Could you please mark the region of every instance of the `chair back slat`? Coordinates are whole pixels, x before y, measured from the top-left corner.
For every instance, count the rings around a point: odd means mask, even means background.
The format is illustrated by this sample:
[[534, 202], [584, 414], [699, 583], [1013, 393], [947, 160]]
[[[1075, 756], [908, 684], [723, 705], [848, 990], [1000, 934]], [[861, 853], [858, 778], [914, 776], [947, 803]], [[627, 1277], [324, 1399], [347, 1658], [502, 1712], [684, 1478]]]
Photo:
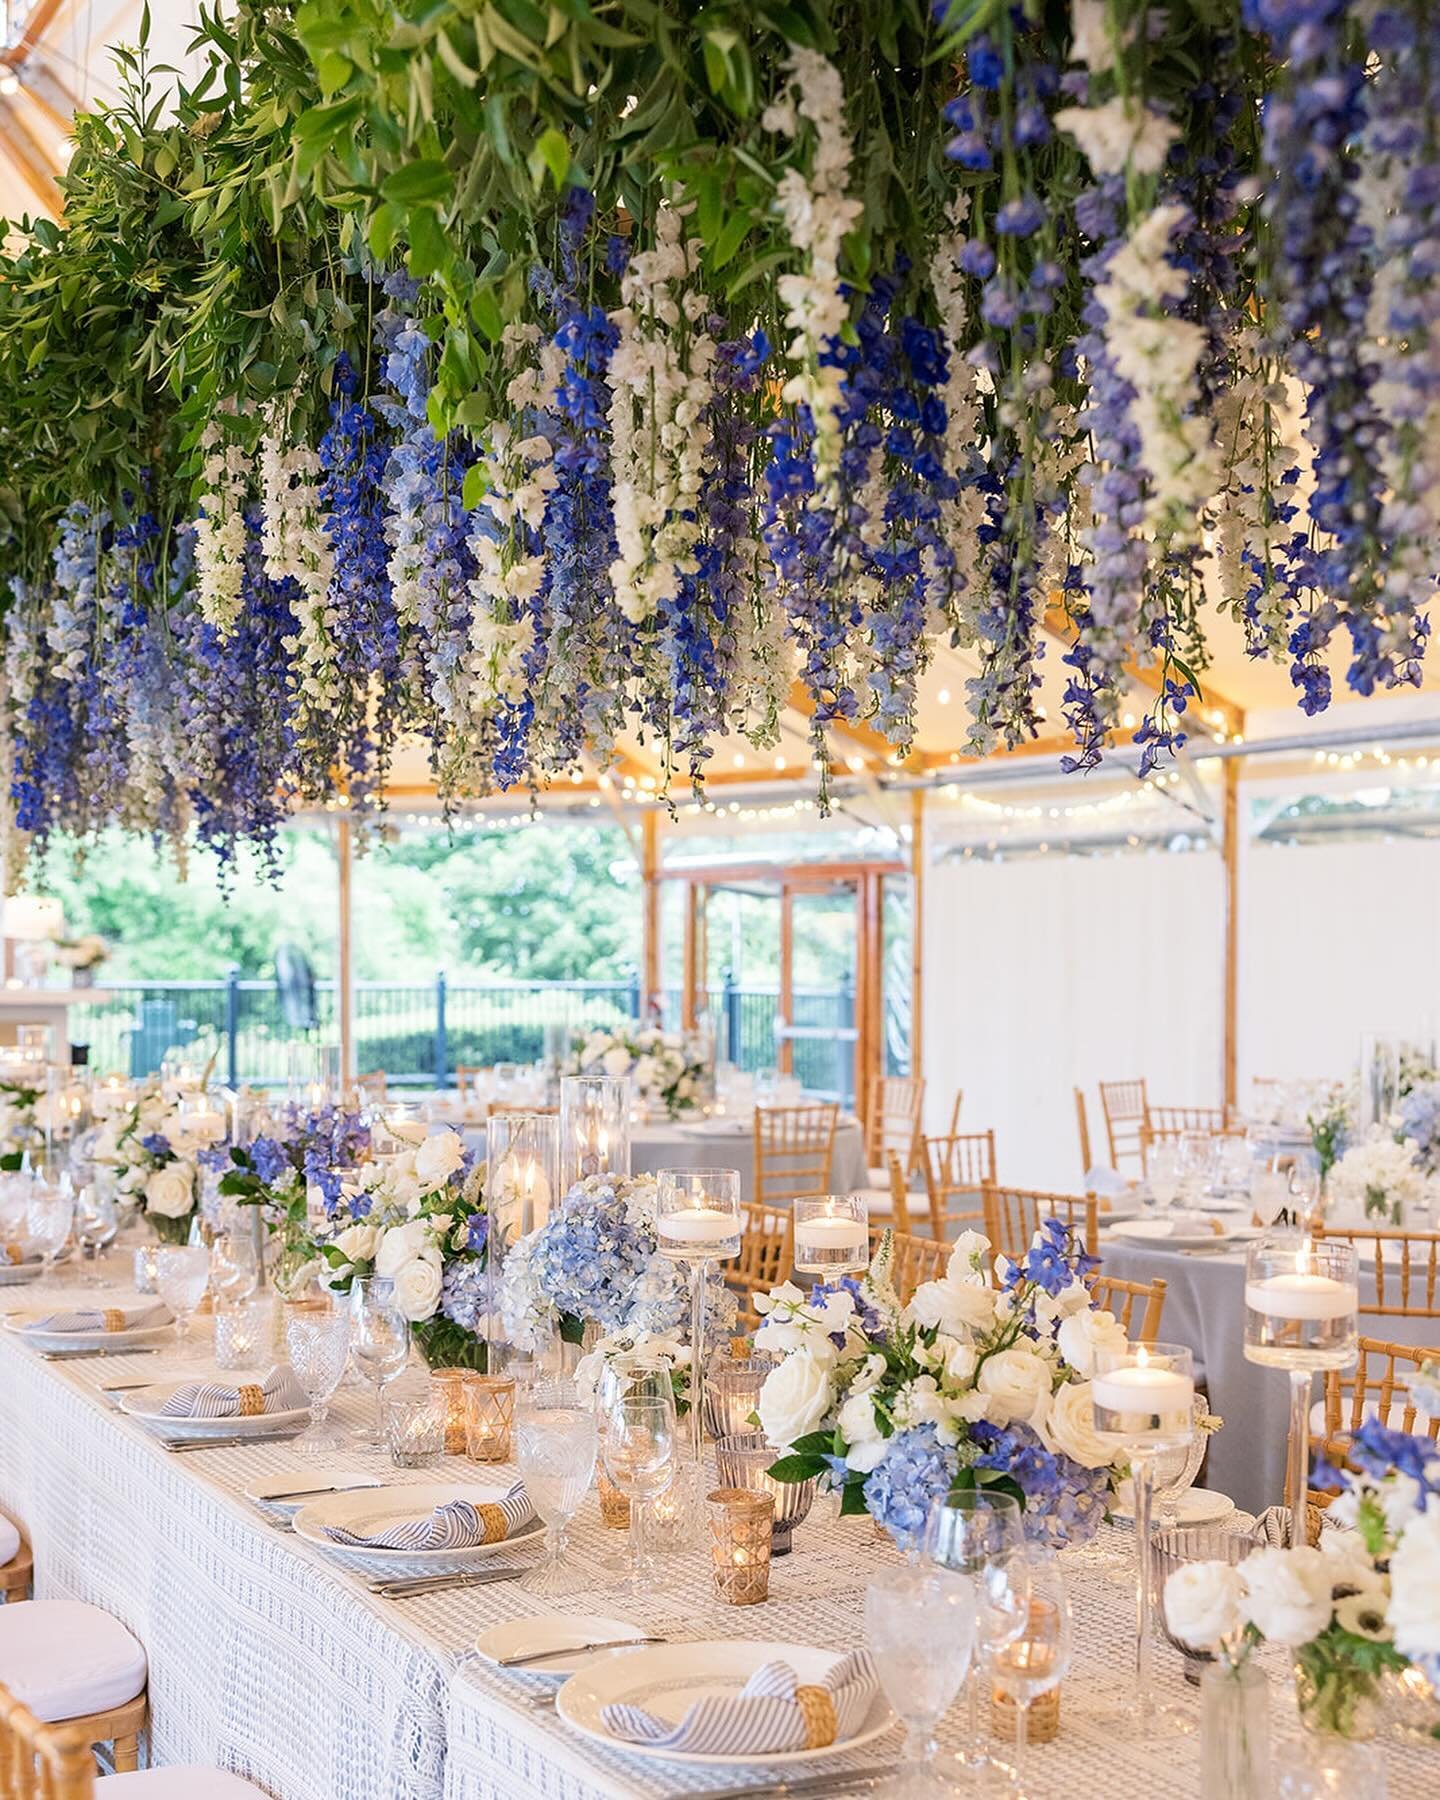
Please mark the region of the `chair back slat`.
[[924, 1169], [931, 1216], [931, 1238], [944, 1241], [968, 1225], [978, 1225], [983, 1218], [983, 1188], [996, 1180], [994, 1133], [990, 1131], [922, 1138]]
[[743, 1226], [739, 1254], [726, 1270], [726, 1283], [736, 1295], [739, 1308], [738, 1326], [743, 1331], [753, 1331], [761, 1321], [753, 1304], [758, 1293], [766, 1293], [789, 1277], [793, 1267], [793, 1214], [789, 1206], [776, 1207], [757, 1200], [742, 1201]]
[[387, 1074], [383, 1071], [370, 1071], [356, 1076], [354, 1085], [365, 1099], [372, 1104], [382, 1104], [388, 1099], [387, 1086]]
[[[1165, 1277], [1157, 1277], [1147, 1283], [1106, 1275], [1102, 1268], [1093, 1278], [1091, 1284], [1092, 1299], [1097, 1307], [1110, 1312], [1122, 1326], [1129, 1340], [1149, 1343], [1158, 1343], [1167, 1285]], [[1138, 1323], [1135, 1315], [1144, 1303]]]
[[891, 1151], [887, 1162], [891, 1207], [891, 1224], [898, 1237], [909, 1235], [913, 1229], [909, 1208], [908, 1175], [899, 1155]]
[[919, 1286], [926, 1282], [943, 1278], [954, 1246], [949, 1243], [912, 1235], [901, 1238], [898, 1234], [895, 1240], [892, 1283], [902, 1303], [907, 1304]]
[[834, 1144], [840, 1109], [836, 1102], [776, 1108], [755, 1108], [753, 1130], [755, 1176], [753, 1197], [756, 1201], [770, 1203], [830, 1192]]
[[901, 1155], [907, 1172], [919, 1161], [920, 1125], [925, 1086], [923, 1078], [877, 1076], [872, 1079], [866, 1130], [867, 1165], [873, 1169], [885, 1168], [891, 1152]]
[[[1440, 1359], [1440, 1347], [1425, 1348], [1361, 1336], [1357, 1341], [1357, 1361], [1353, 1370], [1326, 1372], [1324, 1394], [1324, 1436], [1314, 1447], [1315, 1455], [1338, 1467], [1346, 1465], [1353, 1437], [1368, 1417], [1377, 1417], [1387, 1429], [1422, 1435], [1440, 1443], [1440, 1418], [1418, 1414], [1410, 1394], [1410, 1381], [1424, 1363]], [[1309, 1490], [1309, 1503], [1324, 1507], [1335, 1497], [1331, 1492]]]
[[[1365, 1314], [1425, 1318], [1440, 1318], [1440, 1232], [1409, 1231], [1396, 1228], [1333, 1228], [1322, 1225], [1315, 1227], [1314, 1238], [1355, 1243], [1359, 1259], [1360, 1313]], [[1373, 1284], [1367, 1265], [1373, 1261]]]
[[949, 1123], [949, 1135], [956, 1135], [960, 1128], [959, 1123], [962, 1110], [964, 1094], [963, 1087], [956, 1090]]
[[83, 1733], [71, 1725], [44, 1723], [8, 1690], [0, 1685], [0, 1800], [91, 1800], [95, 1792], [95, 1761], [93, 1752]]
[[1055, 1217], [1079, 1235], [1084, 1249], [1094, 1256], [1098, 1250], [1098, 1200], [1094, 1195], [1074, 1196], [1034, 1190], [1004, 1189], [990, 1182], [983, 1189], [985, 1232], [994, 1254], [1018, 1261], [1030, 1247], [1035, 1235], [1045, 1221]]
[[1110, 1166], [1119, 1170], [1126, 1159], [1132, 1161], [1143, 1174], [1145, 1166], [1143, 1132], [1147, 1107], [1146, 1086], [1144, 1078], [1134, 1080], [1102, 1081], [1098, 1084], [1102, 1110], [1106, 1125]]
[[1146, 1146], [1162, 1140], [1174, 1140], [1188, 1133], [1201, 1132], [1214, 1136], [1235, 1135], [1244, 1128], [1231, 1123], [1224, 1107], [1188, 1106], [1148, 1106], [1146, 1112], [1143, 1130]]

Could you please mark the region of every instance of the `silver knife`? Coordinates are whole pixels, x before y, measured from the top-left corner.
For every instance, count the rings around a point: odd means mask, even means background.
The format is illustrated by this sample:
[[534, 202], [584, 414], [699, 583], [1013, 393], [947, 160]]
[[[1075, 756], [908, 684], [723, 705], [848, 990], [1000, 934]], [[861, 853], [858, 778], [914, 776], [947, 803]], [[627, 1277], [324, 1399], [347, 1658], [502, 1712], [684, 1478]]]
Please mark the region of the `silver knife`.
[[496, 1659], [495, 1666], [502, 1668], [525, 1668], [540, 1662], [593, 1653], [614, 1648], [646, 1645], [663, 1644], [668, 1640], [659, 1636], [636, 1635], [622, 1638], [615, 1638], [574, 1645], [522, 1655], [515, 1655]]
[[351, 1484], [319, 1486], [263, 1495], [261, 1503], [266, 1504], [330, 1494], [359, 1491], [367, 1491], [378, 1484], [366, 1482]]
[[139, 1356], [158, 1353], [159, 1346], [128, 1348], [68, 1350], [43, 1350], [38, 1353], [42, 1360], [53, 1361], [65, 1361], [118, 1356]]
[[409, 1580], [375, 1581], [367, 1584], [369, 1591], [382, 1597], [398, 1599], [458, 1588], [462, 1588], [519, 1579], [528, 1572], [525, 1568], [478, 1571]]
[[790, 1796], [817, 1795], [841, 1795], [856, 1790], [872, 1787], [893, 1774], [893, 1767], [873, 1767], [852, 1771], [835, 1771], [801, 1778], [704, 1791], [703, 1795], [677, 1793], [665, 1796], [663, 1800], [789, 1800]]
[[263, 1434], [212, 1438], [159, 1440], [161, 1446], [167, 1453], [182, 1454], [196, 1451], [287, 1442], [295, 1433], [285, 1435]]

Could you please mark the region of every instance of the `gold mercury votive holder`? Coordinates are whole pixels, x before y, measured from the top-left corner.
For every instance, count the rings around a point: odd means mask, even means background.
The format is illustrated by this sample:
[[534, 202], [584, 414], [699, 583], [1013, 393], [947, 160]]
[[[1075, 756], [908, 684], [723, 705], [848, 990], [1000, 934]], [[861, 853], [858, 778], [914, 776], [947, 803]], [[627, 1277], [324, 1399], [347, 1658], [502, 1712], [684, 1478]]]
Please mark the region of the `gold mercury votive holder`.
[[773, 1502], [772, 1557], [785, 1555], [791, 1552], [793, 1531], [811, 1512], [817, 1484], [815, 1477], [801, 1482], [778, 1481], [769, 1474], [769, 1469], [779, 1458], [779, 1453], [769, 1445], [763, 1433], [748, 1432], [720, 1438], [716, 1446], [718, 1477], [728, 1487], [770, 1495]]
[[469, 1373], [461, 1388], [465, 1419], [465, 1452], [470, 1460], [478, 1462], [508, 1461], [511, 1455], [513, 1421], [517, 1384], [514, 1377]]
[[444, 1417], [444, 1450], [446, 1455], [463, 1456], [467, 1454], [466, 1382], [474, 1379], [475, 1372], [457, 1367], [442, 1367], [431, 1370], [431, 1386]]
[[768, 1597], [774, 1504], [771, 1495], [740, 1488], [719, 1488], [708, 1493], [707, 1502], [714, 1584], [720, 1602], [732, 1605], [751, 1605], [765, 1602]]

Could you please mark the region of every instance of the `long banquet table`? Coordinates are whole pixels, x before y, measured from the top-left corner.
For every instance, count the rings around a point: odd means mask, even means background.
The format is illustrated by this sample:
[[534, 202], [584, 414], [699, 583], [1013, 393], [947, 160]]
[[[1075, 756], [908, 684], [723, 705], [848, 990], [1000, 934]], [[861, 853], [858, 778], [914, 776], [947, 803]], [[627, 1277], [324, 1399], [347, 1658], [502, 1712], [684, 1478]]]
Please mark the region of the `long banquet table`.
[[[552, 1685], [535, 1676], [506, 1676], [465, 1655], [480, 1630], [500, 1620], [548, 1608], [510, 1584], [389, 1603], [295, 1535], [275, 1529], [242, 1492], [251, 1482], [296, 1468], [295, 1451], [283, 1443], [172, 1455], [103, 1398], [105, 1384], [164, 1379], [212, 1367], [195, 1338], [186, 1351], [48, 1363], [0, 1331], [0, 1507], [19, 1519], [34, 1542], [38, 1595], [76, 1597], [104, 1607], [128, 1625], [149, 1652], [154, 1760], [210, 1763], [245, 1775], [278, 1800], [651, 1800], [732, 1785], [738, 1772], [653, 1761], [592, 1745], [531, 1699]], [[1130, 1595], [1112, 1576], [1130, 1550], [1129, 1532], [1115, 1526], [1090, 1548], [1068, 1553], [1077, 1617], [1075, 1668], [1065, 1685], [1060, 1738], [1032, 1752], [1032, 1800], [1199, 1793], [1196, 1739], [1120, 1735], [1096, 1712], [1095, 1683], [1125, 1679], [1133, 1632]], [[844, 1647], [862, 1641], [865, 1581], [897, 1558], [865, 1519], [836, 1520], [824, 1501], [796, 1534], [796, 1552], [775, 1564], [770, 1602], [753, 1610], [717, 1606], [700, 1553], [668, 1559], [662, 1587], [641, 1614], [595, 1590], [566, 1602], [563, 1610], [619, 1612], [678, 1640], [731, 1635]], [[1419, 1800], [1440, 1785], [1440, 1747], [1388, 1747], [1389, 1800]], [[625, 1540], [601, 1528], [593, 1495], [575, 1525], [576, 1555], [591, 1567]], [[899, 1733], [832, 1760], [839, 1796], [845, 1769], [894, 1761]], [[8, 1289], [3, 1307], [95, 1298], [95, 1289]], [[1157, 1641], [1157, 1676], [1165, 1692], [1192, 1702], [1173, 1650]], [[1276, 1727], [1294, 1716], [1280, 1661], [1272, 1657]], [[369, 1395], [341, 1389], [334, 1414], [356, 1422]], [[487, 1471], [457, 1459], [446, 1467], [460, 1482], [484, 1478]], [[953, 1707], [941, 1731], [946, 1745], [957, 1743], [962, 1708]], [[434, 1480], [434, 1472], [406, 1473], [385, 1468], [389, 1481]]]

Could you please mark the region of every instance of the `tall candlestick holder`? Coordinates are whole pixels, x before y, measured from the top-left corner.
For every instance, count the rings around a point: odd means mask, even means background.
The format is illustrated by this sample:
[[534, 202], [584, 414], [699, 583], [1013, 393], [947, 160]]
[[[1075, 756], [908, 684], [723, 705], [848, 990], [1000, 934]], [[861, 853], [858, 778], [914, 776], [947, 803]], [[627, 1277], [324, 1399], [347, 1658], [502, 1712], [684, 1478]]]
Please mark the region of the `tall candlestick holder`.
[[738, 1256], [742, 1230], [739, 1171], [731, 1169], [661, 1170], [658, 1176], [656, 1228], [658, 1247], [665, 1256], [689, 1268], [691, 1308], [690, 1441], [693, 1489], [697, 1505], [703, 1492], [704, 1372], [706, 1357], [707, 1282], [716, 1263]]
[[1287, 1451], [1287, 1485], [1291, 1511], [1291, 1547], [1305, 1545], [1309, 1461], [1309, 1415], [1313, 1377], [1319, 1372], [1353, 1366], [1357, 1355], [1358, 1257], [1354, 1243], [1331, 1240], [1313, 1241], [1307, 1235], [1295, 1241], [1261, 1240], [1247, 1251], [1245, 1290], [1245, 1358], [1260, 1366], [1287, 1370], [1290, 1377], [1290, 1418]]
[[563, 1195], [580, 1180], [604, 1174], [630, 1176], [630, 1124], [631, 1084], [628, 1077], [572, 1076], [560, 1081], [560, 1188]]

